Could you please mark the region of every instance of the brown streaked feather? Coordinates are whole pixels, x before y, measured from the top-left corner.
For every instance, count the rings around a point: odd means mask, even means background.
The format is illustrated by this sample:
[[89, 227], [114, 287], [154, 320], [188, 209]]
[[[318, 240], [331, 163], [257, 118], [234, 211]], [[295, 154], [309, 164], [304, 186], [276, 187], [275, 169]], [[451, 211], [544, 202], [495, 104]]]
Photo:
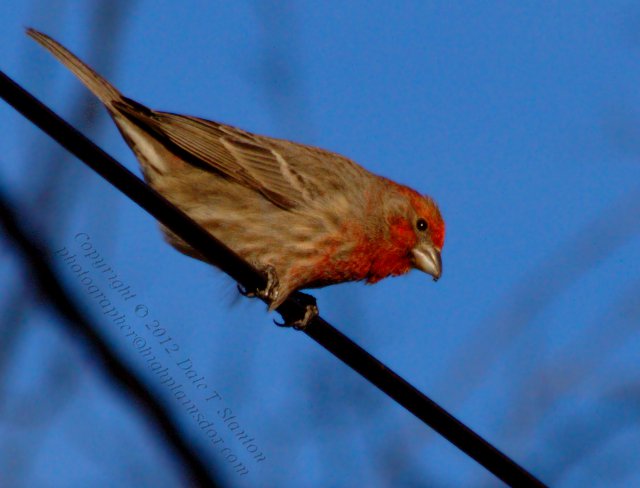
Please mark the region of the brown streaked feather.
[[[194, 117], [155, 111], [149, 109], [125, 98], [122, 102], [116, 102], [115, 109], [135, 124], [163, 142], [195, 158], [220, 174], [261, 193], [275, 204], [283, 208], [292, 208], [309, 203], [309, 196], [317, 193], [312, 184], [290, 167], [286, 160], [279, 154], [268, 146], [268, 138], [262, 138], [227, 125]], [[193, 158], [188, 158], [188, 162], [193, 162]]]
[[29, 27], [26, 32], [31, 37], [50, 52], [78, 77], [83, 84], [109, 109], [112, 102], [121, 98], [121, 95], [117, 89], [76, 56], [56, 41], [44, 34]]
[[276, 205], [286, 209], [308, 205], [317, 198], [326, 194], [314, 182], [319, 175], [331, 182], [327, 187], [330, 192], [349, 190], [347, 180], [354, 175], [362, 176], [366, 171], [348, 158], [325, 150], [288, 141], [256, 135], [228, 125], [200, 118], [151, 110], [125, 97], [114, 105], [120, 113], [168, 146], [172, 146], [189, 157], [185, 160], [197, 165], [200, 161], [216, 172], [262, 194]]

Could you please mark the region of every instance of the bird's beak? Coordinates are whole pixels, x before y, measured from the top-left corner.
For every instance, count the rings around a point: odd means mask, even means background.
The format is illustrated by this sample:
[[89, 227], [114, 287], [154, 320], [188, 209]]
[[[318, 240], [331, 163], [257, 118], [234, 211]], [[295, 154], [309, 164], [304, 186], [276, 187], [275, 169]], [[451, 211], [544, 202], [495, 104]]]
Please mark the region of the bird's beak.
[[432, 276], [435, 282], [439, 279], [442, 273], [442, 263], [440, 251], [430, 245], [424, 245], [416, 247], [412, 251], [412, 255], [415, 268], [420, 270]]

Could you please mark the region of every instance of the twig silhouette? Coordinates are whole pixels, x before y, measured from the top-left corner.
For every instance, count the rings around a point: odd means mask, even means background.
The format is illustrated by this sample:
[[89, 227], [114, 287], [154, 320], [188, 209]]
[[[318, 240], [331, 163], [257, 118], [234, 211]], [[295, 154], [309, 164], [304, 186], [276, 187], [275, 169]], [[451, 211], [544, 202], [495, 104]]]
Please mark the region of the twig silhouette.
[[193, 482], [199, 486], [218, 486], [211, 472], [211, 468], [206, 466], [194, 448], [190, 446], [177, 429], [168, 412], [168, 408], [162, 405], [142, 381], [114, 354], [103, 340], [96, 328], [74, 302], [66, 288], [57, 278], [45, 247], [37, 241], [32, 232], [26, 231], [17, 214], [13, 211], [14, 207], [0, 189], [0, 224], [21, 254], [27, 270], [34, 278], [33, 282], [39, 293], [58, 313], [73, 332], [85, 338], [93, 350], [95, 357], [99, 358], [111, 377], [131, 395], [160, 429], [168, 443], [173, 446], [188, 470]]

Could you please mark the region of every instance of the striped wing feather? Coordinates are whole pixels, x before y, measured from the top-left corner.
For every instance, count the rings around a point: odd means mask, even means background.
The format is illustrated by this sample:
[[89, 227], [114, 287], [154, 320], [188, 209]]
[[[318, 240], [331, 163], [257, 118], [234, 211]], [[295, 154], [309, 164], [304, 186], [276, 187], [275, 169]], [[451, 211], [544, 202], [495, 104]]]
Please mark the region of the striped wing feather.
[[[203, 163], [211, 169], [225, 176], [261, 193], [275, 204], [286, 209], [307, 204], [322, 193], [304, 173], [304, 151], [315, 151], [307, 146], [297, 145], [298, 150], [294, 161], [274, 144], [276, 140], [255, 135], [230, 126], [199, 118], [154, 111], [128, 99], [124, 101], [116, 103], [116, 110], [161, 140], [165, 139], [172, 145]], [[317, 163], [317, 158], [309, 157], [307, 163]], [[317, 169], [311, 173], [320, 173]]]

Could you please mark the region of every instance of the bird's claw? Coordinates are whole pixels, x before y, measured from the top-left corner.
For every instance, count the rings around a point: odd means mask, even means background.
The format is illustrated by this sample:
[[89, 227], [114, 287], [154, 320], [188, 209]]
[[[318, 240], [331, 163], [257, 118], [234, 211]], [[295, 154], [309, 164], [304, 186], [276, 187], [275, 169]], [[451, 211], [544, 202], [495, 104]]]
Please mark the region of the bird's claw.
[[284, 312], [280, 312], [284, 322], [279, 322], [274, 319], [274, 324], [280, 327], [291, 327], [297, 330], [303, 331], [315, 317], [319, 316], [319, 310], [316, 303], [316, 299], [312, 296], [299, 292], [296, 296], [305, 308], [304, 316], [300, 317], [296, 317], [291, 314]]
[[251, 291], [248, 290], [240, 284], [237, 285], [239, 293], [244, 296], [250, 298], [260, 298], [270, 303], [276, 300], [279, 294], [279, 281], [274, 267], [268, 264], [263, 270], [267, 278], [267, 282], [264, 289], [258, 289]]
[[[319, 311], [316, 304], [316, 300], [313, 296], [298, 292], [296, 296], [297, 301], [306, 309], [302, 317], [297, 314], [293, 314], [289, 312], [280, 312], [283, 319], [282, 323], [274, 320], [275, 324], [280, 327], [291, 327], [297, 330], [304, 330], [315, 317], [319, 315]], [[260, 298], [271, 304], [279, 298], [279, 281], [274, 267], [268, 264], [263, 270], [267, 278], [267, 282], [265, 288], [250, 291], [241, 285], [237, 285], [238, 290], [241, 295], [251, 298]]]

